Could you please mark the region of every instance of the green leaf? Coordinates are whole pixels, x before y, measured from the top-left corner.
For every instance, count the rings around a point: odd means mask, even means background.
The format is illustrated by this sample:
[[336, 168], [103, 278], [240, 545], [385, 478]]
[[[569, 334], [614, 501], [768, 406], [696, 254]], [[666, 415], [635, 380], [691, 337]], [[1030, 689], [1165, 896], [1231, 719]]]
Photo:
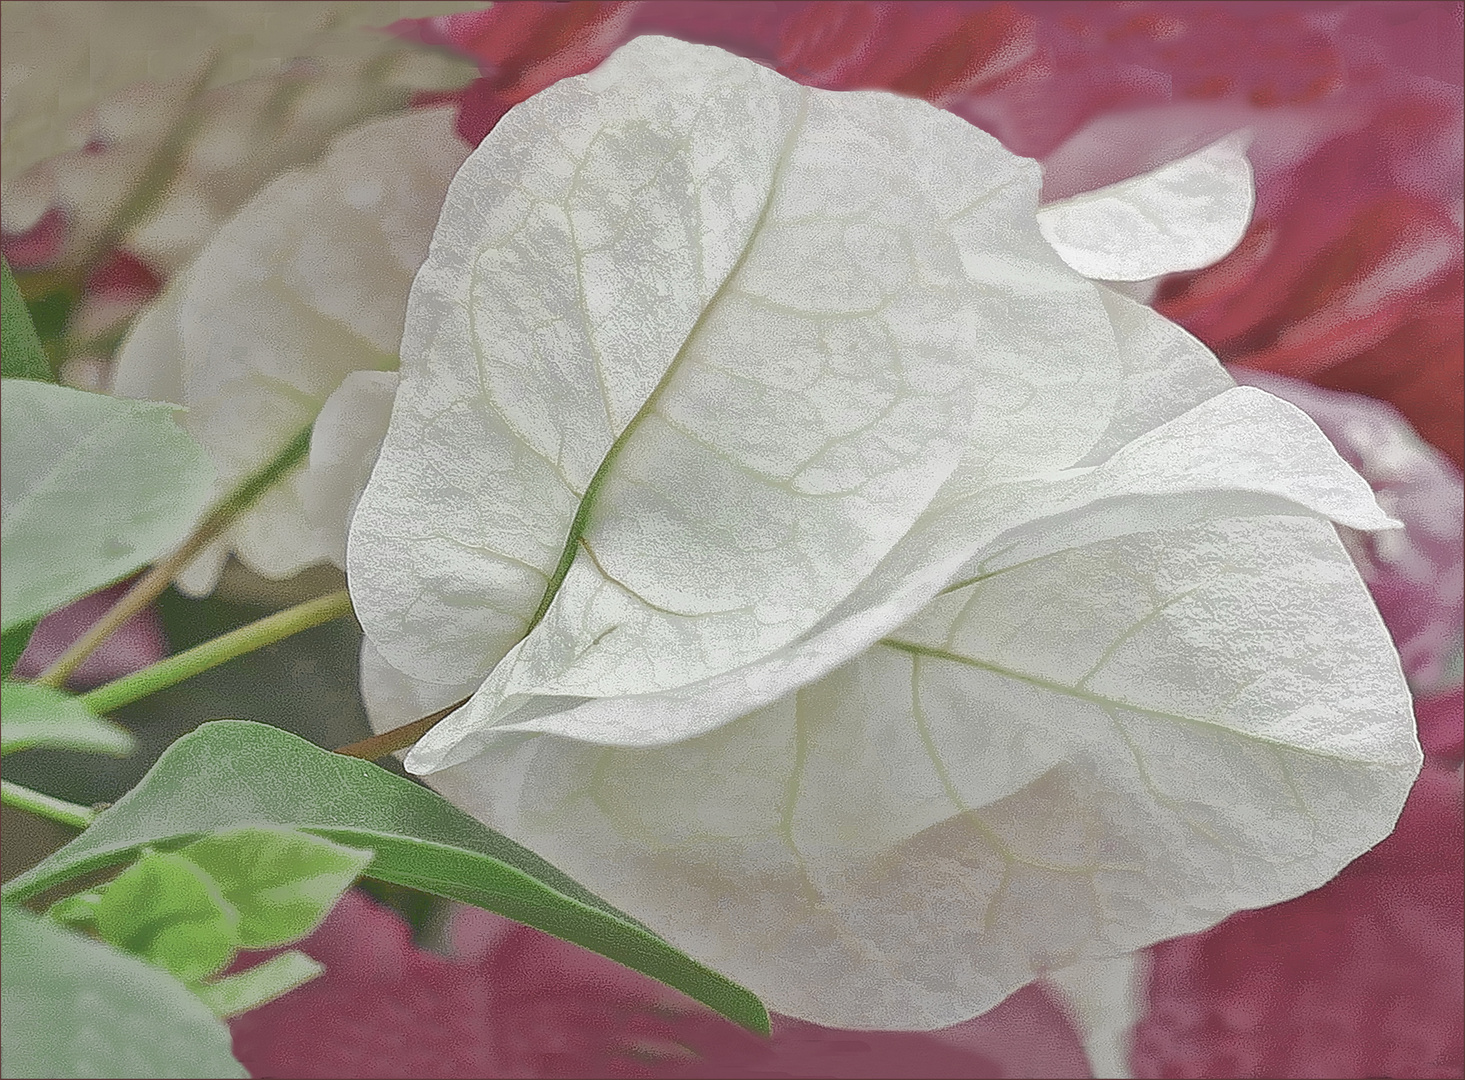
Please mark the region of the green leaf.
[[174, 548], [194, 522], [212, 494], [213, 470], [200, 447], [173, 421], [174, 406], [124, 400], [23, 379], [5, 380], [0, 401], [0, 421], [3, 425], [3, 502], [0, 506], [0, 557], [7, 569], [0, 592], [0, 624], [7, 628], [31, 620], [116, 580]]
[[94, 931], [96, 926], [97, 910], [102, 900], [102, 893], [98, 891], [90, 891], [69, 896], [58, 901], [48, 909], [47, 916], [64, 926], [77, 930]]
[[54, 381], [50, 364], [8, 262], [0, 256], [0, 372], [4, 377], [48, 381]]
[[95, 907], [95, 930], [103, 940], [167, 970], [185, 983], [195, 983], [226, 968], [237, 950], [240, 916], [209, 875], [193, 861], [177, 853], [144, 850], [136, 862], [101, 890], [101, 900]]
[[4, 1045], [2, 1076], [21, 1078], [119, 1077], [245, 1078], [248, 1074], [232, 1056], [229, 1031], [191, 991], [165, 972], [103, 944], [65, 930], [17, 906], [5, 905], [0, 922], [0, 1039]]
[[215, 981], [194, 986], [192, 990], [221, 1018], [232, 1017], [267, 1003], [324, 973], [324, 966], [298, 950], [290, 950], [246, 970]]
[[[37, 334], [44, 348], [63, 337], [79, 296], [73, 287], [63, 286], [48, 291], [42, 295], [26, 299], [26, 306]], [[98, 350], [98, 354], [107, 355], [104, 351]]]
[[0, 708], [5, 719], [0, 729], [0, 755], [40, 746], [123, 756], [134, 752], [136, 741], [130, 732], [92, 713], [78, 698], [50, 688], [29, 683], [0, 682]]
[[267, 949], [294, 942], [311, 932], [372, 860], [372, 851], [347, 847], [308, 833], [274, 828], [250, 828], [208, 835], [178, 850], [177, 854], [197, 864], [210, 876], [239, 916], [236, 944], [245, 949]]
[[6, 898], [23, 899], [86, 872], [124, 862], [141, 848], [248, 824], [274, 824], [292, 827], [376, 852], [369, 874], [376, 878], [487, 908], [585, 947], [667, 983], [754, 1031], [768, 1032], [767, 1012], [752, 993], [697, 963], [530, 852], [465, 815], [431, 791], [369, 763], [329, 753], [281, 730], [239, 720], [207, 723], [172, 745], [133, 791], [124, 796], [77, 839], [4, 886]]
[[0, 678], [9, 678], [12, 669], [23, 653], [40, 619], [33, 619], [0, 631]]

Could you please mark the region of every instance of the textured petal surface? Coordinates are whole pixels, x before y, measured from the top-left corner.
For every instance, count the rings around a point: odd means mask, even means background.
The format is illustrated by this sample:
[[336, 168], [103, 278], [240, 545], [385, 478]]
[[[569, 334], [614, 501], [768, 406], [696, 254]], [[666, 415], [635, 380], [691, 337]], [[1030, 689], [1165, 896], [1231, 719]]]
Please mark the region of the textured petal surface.
[[[1115, 418], [1094, 449], [1107, 459], [1099, 466], [1073, 469], [1039, 481], [987, 484], [982, 462], [964, 463], [908, 535], [861, 586], [806, 636], [746, 666], [669, 691], [620, 697], [540, 700], [537, 712], [495, 717], [501, 673], [496, 671], [472, 702], [434, 729], [413, 750], [408, 765], [424, 772], [458, 763], [487, 746], [495, 730], [546, 731], [606, 745], [655, 745], [705, 732], [824, 675], [908, 619], [957, 577], [970, 578], [1061, 550], [1163, 527], [1184, 525], [1222, 513], [1316, 513], [1371, 530], [1391, 527], [1365, 483], [1347, 467], [1308, 418], [1280, 400], [1250, 388], [1232, 388], [1181, 412], [1183, 403], [1230, 382], [1202, 346], [1149, 310], [1112, 294], [1108, 298], [1127, 368], [1126, 415]], [[1168, 419], [1118, 452], [1105, 453], [1125, 433]], [[1151, 373], [1156, 362], [1170, 366], [1162, 377]], [[461, 694], [435, 703], [433, 708], [461, 699]]]
[[1328, 436], [1343, 458], [1371, 484], [1381, 507], [1404, 524], [1403, 529], [1366, 536], [1344, 531], [1344, 540], [1392, 633], [1411, 686], [1419, 697], [1459, 683], [1463, 609], [1465, 601], [1465, 489], [1458, 466], [1423, 441], [1396, 409], [1381, 401], [1313, 386], [1295, 380], [1238, 367], [1234, 373], [1240, 381], [1266, 390], [1304, 409]]
[[1251, 218], [1255, 195], [1251, 167], [1245, 155], [1245, 136], [1230, 136], [1193, 154], [1136, 177], [1044, 206], [1038, 213], [1039, 227], [1067, 264], [1090, 278], [1120, 281], [1136, 281], [1211, 265], [1229, 254], [1240, 241]]
[[[582, 874], [695, 954], [749, 982], [777, 1008], [857, 1026], [934, 1026], [972, 1015], [1039, 973], [1082, 959], [1102, 960], [1314, 886], [1391, 827], [1419, 761], [1403, 681], [1380, 621], [1330, 526], [1308, 512], [1379, 529], [1390, 524], [1367, 489], [1301, 415], [1251, 392], [1182, 378], [1147, 397], [1142, 364], [1122, 364], [1116, 398], [1154, 421], [1134, 422], [1101, 404], [1096, 440], [1031, 470], [1046, 477], [982, 473], [968, 456], [864, 581], [900, 566], [939, 590], [952, 543], [921, 523], [975, 503], [994, 520], [977, 542], [972, 575], [856, 660], [846, 660], [856, 635], [841, 625], [823, 667], [776, 686], [756, 712], [661, 739], [605, 737], [590, 724], [550, 736], [560, 718], [626, 701], [629, 719], [682, 690], [687, 714], [723, 675], [634, 698], [559, 699], [588, 687], [538, 682], [540, 697], [474, 759], [433, 777], [453, 800]], [[376, 701], [372, 719], [383, 726], [413, 718], [458, 688], [416, 686], [399, 673], [401, 701]], [[433, 669], [388, 646], [383, 652], [411, 672], [472, 683], [472, 664]], [[763, 660], [727, 674], [727, 702], [749, 703], [750, 674]], [[505, 664], [488, 703], [490, 724], [517, 688]], [[1160, 349], [1186, 353], [1186, 339], [1142, 326]], [[1030, 516], [1002, 520], [1002, 480]], [[1131, 312], [1105, 297], [1115, 337]], [[993, 252], [962, 245], [969, 273]], [[793, 641], [794, 651], [824, 636], [822, 621]], [[857, 618], [887, 602], [849, 596]], [[413, 760], [414, 768], [453, 764], [443, 752]]]
[[395, 665], [422, 677], [452, 682], [482, 674], [532, 628], [502, 671], [501, 695], [642, 693], [683, 684], [734, 666], [793, 639], [845, 597], [910, 528], [965, 452], [999, 477], [1066, 465], [1093, 442], [1114, 393], [1114, 345], [1097, 292], [1062, 266], [1039, 238], [1032, 218], [1037, 172], [977, 131], [925, 105], [885, 95], [812, 92], [723, 52], [648, 37], [589, 75], [562, 83], [507, 115], [455, 180], [430, 258], [414, 288], [402, 380], [387, 443], [354, 522], [348, 561], [362, 624]]
[[397, 372], [357, 371], [348, 374], [326, 401], [314, 425], [306, 473], [301, 483], [307, 513], [324, 538], [335, 543], [328, 556], [337, 566], [345, 566], [347, 531], [341, 526], [350, 521], [379, 454], [387, 429], [399, 378]]
[[[118, 354], [114, 388], [119, 396], [163, 398], [188, 406], [183, 422], [205, 447], [219, 471], [219, 492], [227, 491], [279, 453], [353, 371], [394, 369], [411, 278], [426, 255], [431, 230], [449, 181], [468, 150], [453, 137], [449, 110], [436, 109], [371, 122], [341, 137], [320, 164], [286, 174], [265, 188], [220, 229], [196, 260], [140, 318]], [[185, 583], [198, 593], [211, 589], [224, 553], [232, 549], [252, 570], [280, 578], [341, 552], [347, 523], [307, 508], [305, 474], [298, 473], [269, 490], [255, 507], [235, 522], [215, 550], [197, 563]]]
[[[432, 778], [449, 798], [555, 860], [695, 954], [761, 992], [775, 1009], [820, 1022], [865, 1027], [938, 1027], [978, 1013], [1046, 969], [1121, 952], [1208, 925], [1234, 909], [1286, 899], [1327, 878], [1371, 840], [1387, 834], [1419, 763], [1404, 686], [1377, 616], [1329, 526], [1302, 518], [1255, 517], [1127, 537], [1019, 565], [952, 593], [861, 659], [755, 713], [689, 741], [656, 749], [601, 747], [550, 736], [505, 735], [492, 752]], [[438, 701], [376, 702], [373, 722], [387, 727]], [[1355, 677], [1340, 684], [1330, 665], [1347, 666]]]

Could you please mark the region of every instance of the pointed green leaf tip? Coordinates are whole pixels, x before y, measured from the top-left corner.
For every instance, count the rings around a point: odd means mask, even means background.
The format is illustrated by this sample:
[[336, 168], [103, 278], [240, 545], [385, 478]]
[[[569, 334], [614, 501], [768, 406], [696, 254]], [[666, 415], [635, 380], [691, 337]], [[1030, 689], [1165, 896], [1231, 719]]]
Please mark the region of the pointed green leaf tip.
[[292, 830], [252, 828], [208, 835], [183, 847], [178, 854], [206, 871], [239, 916], [235, 944], [244, 949], [267, 949], [297, 941], [313, 930], [328, 913], [336, 901], [372, 860], [372, 851], [337, 844], [313, 835]]
[[103, 940], [169, 971], [190, 985], [221, 972], [241, 949], [269, 949], [293, 942], [312, 932], [373, 857], [369, 850], [350, 848], [310, 834], [280, 828], [245, 828], [207, 835], [172, 852], [144, 849], [138, 860], [115, 879], [94, 892], [60, 901], [51, 912], [60, 921], [93, 929]]
[[6, 378], [19, 378], [54, 382], [51, 367], [19, 288], [7, 260], [0, 256], [0, 375]]

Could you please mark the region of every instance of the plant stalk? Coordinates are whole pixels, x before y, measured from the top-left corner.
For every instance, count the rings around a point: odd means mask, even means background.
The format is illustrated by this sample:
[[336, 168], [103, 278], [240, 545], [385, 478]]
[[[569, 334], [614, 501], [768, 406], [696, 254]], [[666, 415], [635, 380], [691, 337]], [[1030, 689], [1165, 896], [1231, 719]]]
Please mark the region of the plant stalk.
[[352, 614], [349, 592], [341, 590], [277, 612], [104, 685], [81, 696], [80, 701], [97, 715], [104, 715], [237, 657], [307, 629]]
[[375, 760], [413, 745], [435, 726], [449, 715], [468, 703], [470, 696], [420, 719], [368, 738], [336, 749], [336, 753], [366, 760]]
[[79, 829], [86, 829], [98, 815], [92, 809], [57, 798], [7, 780], [0, 780], [0, 803], [27, 811], [50, 820]]

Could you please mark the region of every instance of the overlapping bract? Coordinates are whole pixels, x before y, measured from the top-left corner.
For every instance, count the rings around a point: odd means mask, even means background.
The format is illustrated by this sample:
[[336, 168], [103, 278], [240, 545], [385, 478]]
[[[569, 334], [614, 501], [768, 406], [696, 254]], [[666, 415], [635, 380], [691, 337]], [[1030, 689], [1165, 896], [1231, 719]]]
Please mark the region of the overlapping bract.
[[180, 576], [179, 585], [192, 592], [209, 592], [230, 552], [267, 577], [285, 577], [317, 561], [343, 561], [346, 523], [385, 426], [385, 410], [373, 406], [391, 393], [408, 287], [423, 258], [443, 193], [468, 149], [453, 137], [449, 111], [436, 108], [373, 121], [343, 135], [318, 164], [276, 178], [223, 225], [196, 259], [139, 318], [117, 356], [114, 389], [119, 396], [174, 402], [188, 407], [181, 422], [204, 445], [218, 472], [218, 493], [228, 492], [281, 452], [299, 431], [322, 416], [313, 435], [310, 467], [276, 485]]
[[1165, 320], [1067, 270], [1037, 232], [1037, 172], [978, 133], [914, 101], [807, 90], [719, 51], [641, 38], [589, 76], [564, 81], [507, 115], [457, 178], [409, 307], [402, 381], [384, 451], [354, 521], [347, 562], [367, 642], [362, 681], [374, 722], [385, 728], [477, 691], [408, 758], [451, 799], [528, 844], [786, 1013], [844, 1026], [931, 1028], [979, 1013], [1046, 969], [1129, 951], [1315, 886], [1389, 831], [1420, 762], [1397, 656], [1327, 518], [1368, 530], [1392, 524], [1301, 412], [1229, 380], [1204, 348]]

